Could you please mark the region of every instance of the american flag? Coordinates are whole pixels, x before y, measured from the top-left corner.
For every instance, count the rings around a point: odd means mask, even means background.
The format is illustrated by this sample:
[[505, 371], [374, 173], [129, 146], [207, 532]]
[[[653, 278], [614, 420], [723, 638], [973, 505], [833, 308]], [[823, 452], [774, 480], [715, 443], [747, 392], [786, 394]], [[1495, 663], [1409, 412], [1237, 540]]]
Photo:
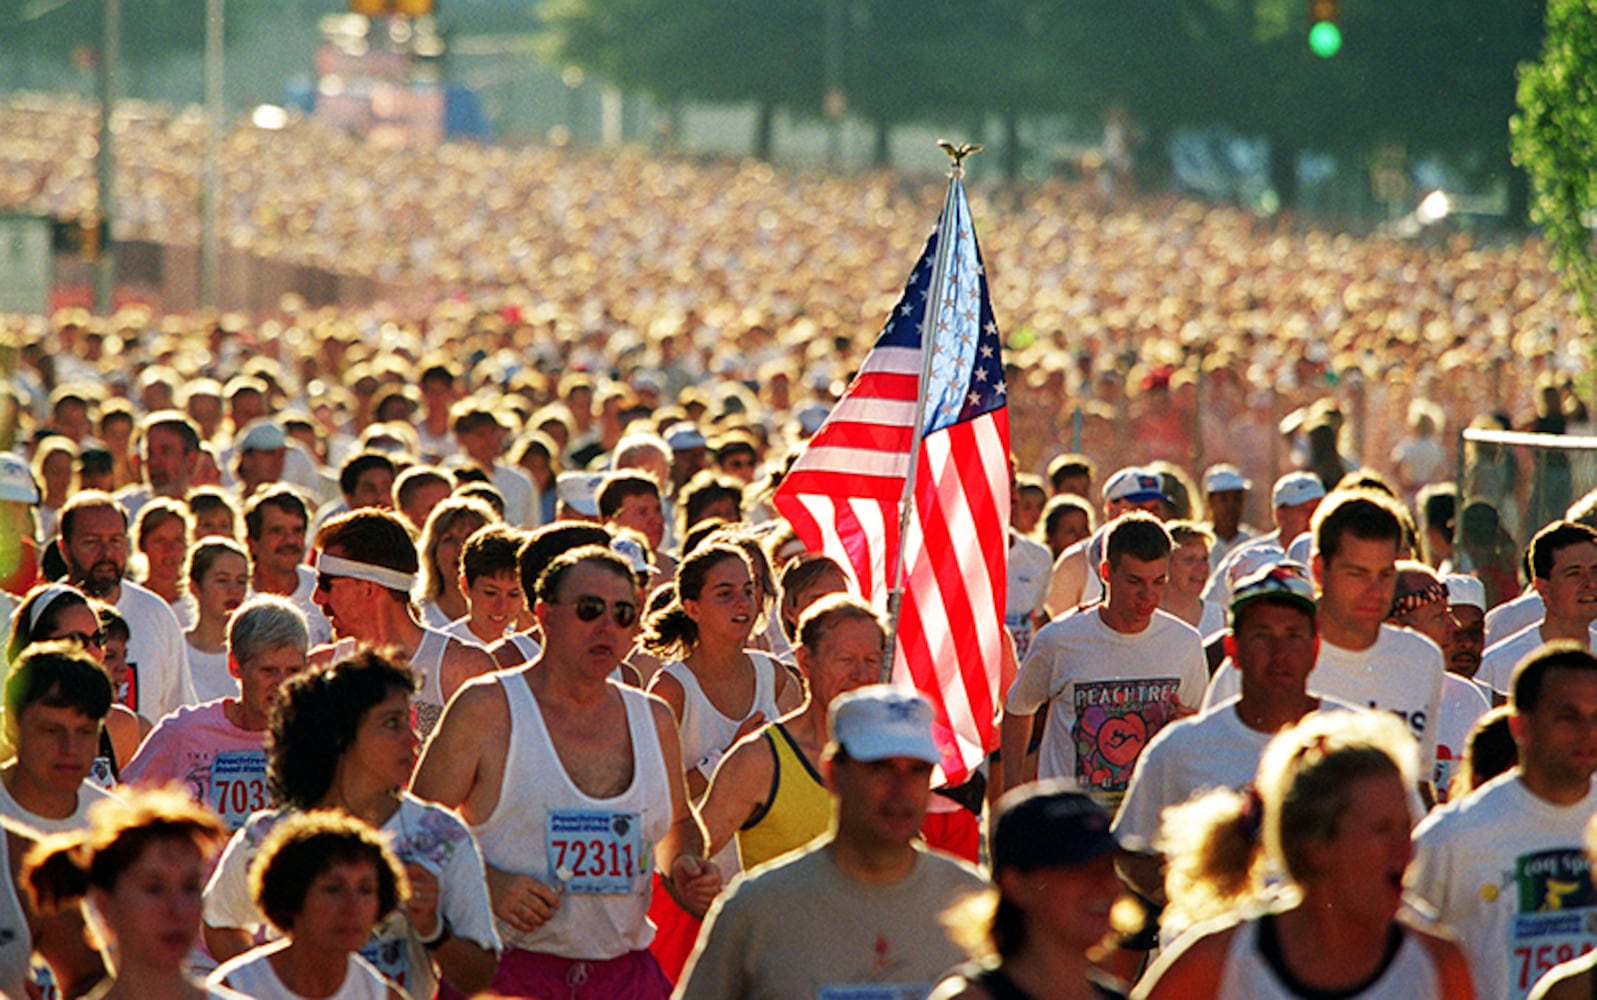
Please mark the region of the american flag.
[[[850, 568], [864, 597], [885, 611], [900, 550], [900, 515], [911, 459], [925, 349], [932, 351], [911, 511], [902, 539], [903, 579], [894, 653], [893, 682], [912, 684], [932, 701], [945, 778], [961, 783], [996, 743], [995, 720], [1005, 602], [1009, 506], [1009, 432], [999, 338], [964, 190], [957, 177], [952, 181], [943, 214], [888, 321], [858, 374], [776, 491], [773, 502], [811, 551], [822, 551]], [[927, 316], [927, 298], [934, 293], [938, 243], [946, 236], [950, 244], [943, 260], [942, 299], [935, 315]], [[930, 324], [929, 348], [923, 331]]]

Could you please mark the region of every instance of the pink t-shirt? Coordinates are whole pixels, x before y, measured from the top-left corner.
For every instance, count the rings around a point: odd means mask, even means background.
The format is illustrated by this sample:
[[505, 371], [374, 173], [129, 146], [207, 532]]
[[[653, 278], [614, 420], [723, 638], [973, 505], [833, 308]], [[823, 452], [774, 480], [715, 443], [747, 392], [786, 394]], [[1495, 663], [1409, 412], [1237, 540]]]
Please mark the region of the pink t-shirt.
[[151, 786], [181, 781], [195, 799], [212, 807], [232, 829], [238, 829], [252, 812], [270, 806], [266, 782], [265, 731], [253, 732], [239, 728], [228, 720], [224, 711], [225, 698], [198, 705], [182, 708], [162, 718], [121, 773], [125, 783]]

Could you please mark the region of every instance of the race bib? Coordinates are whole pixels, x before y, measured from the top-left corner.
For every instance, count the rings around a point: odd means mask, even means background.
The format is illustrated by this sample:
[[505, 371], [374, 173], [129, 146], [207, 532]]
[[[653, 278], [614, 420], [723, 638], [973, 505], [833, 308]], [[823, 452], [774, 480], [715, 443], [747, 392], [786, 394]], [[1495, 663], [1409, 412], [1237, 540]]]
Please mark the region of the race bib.
[[1517, 911], [1510, 920], [1510, 981], [1515, 997], [1523, 997], [1540, 977], [1552, 967], [1590, 952], [1597, 941], [1597, 895], [1591, 883], [1589, 863], [1582, 851], [1573, 848], [1552, 850], [1520, 856], [1516, 862]]
[[638, 879], [651, 871], [648, 845], [644, 843], [641, 814], [606, 810], [558, 809], [548, 812], [546, 822], [547, 862], [554, 882], [566, 892], [580, 894], [631, 894]]
[[230, 830], [236, 830], [242, 826], [251, 813], [268, 807], [266, 758], [262, 751], [253, 750], [219, 752], [213, 759], [210, 768], [210, 789], [208, 805], [219, 814]]

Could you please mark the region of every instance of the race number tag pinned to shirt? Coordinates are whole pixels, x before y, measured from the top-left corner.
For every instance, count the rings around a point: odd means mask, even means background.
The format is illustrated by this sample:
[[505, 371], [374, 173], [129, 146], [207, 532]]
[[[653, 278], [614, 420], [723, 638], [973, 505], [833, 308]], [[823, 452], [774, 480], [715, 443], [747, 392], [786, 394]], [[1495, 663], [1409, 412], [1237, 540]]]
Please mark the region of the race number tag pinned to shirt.
[[252, 812], [267, 808], [269, 804], [266, 779], [267, 767], [264, 752], [252, 750], [219, 752], [213, 759], [210, 768], [210, 792], [208, 804], [219, 814], [230, 830], [238, 830]]
[[552, 879], [566, 892], [581, 894], [631, 894], [638, 877], [649, 874], [649, 853], [644, 842], [642, 821], [640, 813], [603, 810], [557, 809], [547, 813], [546, 826], [547, 860]]

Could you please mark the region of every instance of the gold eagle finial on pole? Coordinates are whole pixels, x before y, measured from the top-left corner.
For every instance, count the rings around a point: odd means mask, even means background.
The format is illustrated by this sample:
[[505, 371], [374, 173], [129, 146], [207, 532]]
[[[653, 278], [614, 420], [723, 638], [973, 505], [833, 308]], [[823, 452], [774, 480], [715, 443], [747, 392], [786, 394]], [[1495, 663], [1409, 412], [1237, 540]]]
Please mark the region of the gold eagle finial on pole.
[[937, 144], [952, 160], [954, 176], [963, 176], [963, 162], [966, 157], [983, 149], [982, 144], [972, 143], [954, 143], [947, 140], [937, 140]]

